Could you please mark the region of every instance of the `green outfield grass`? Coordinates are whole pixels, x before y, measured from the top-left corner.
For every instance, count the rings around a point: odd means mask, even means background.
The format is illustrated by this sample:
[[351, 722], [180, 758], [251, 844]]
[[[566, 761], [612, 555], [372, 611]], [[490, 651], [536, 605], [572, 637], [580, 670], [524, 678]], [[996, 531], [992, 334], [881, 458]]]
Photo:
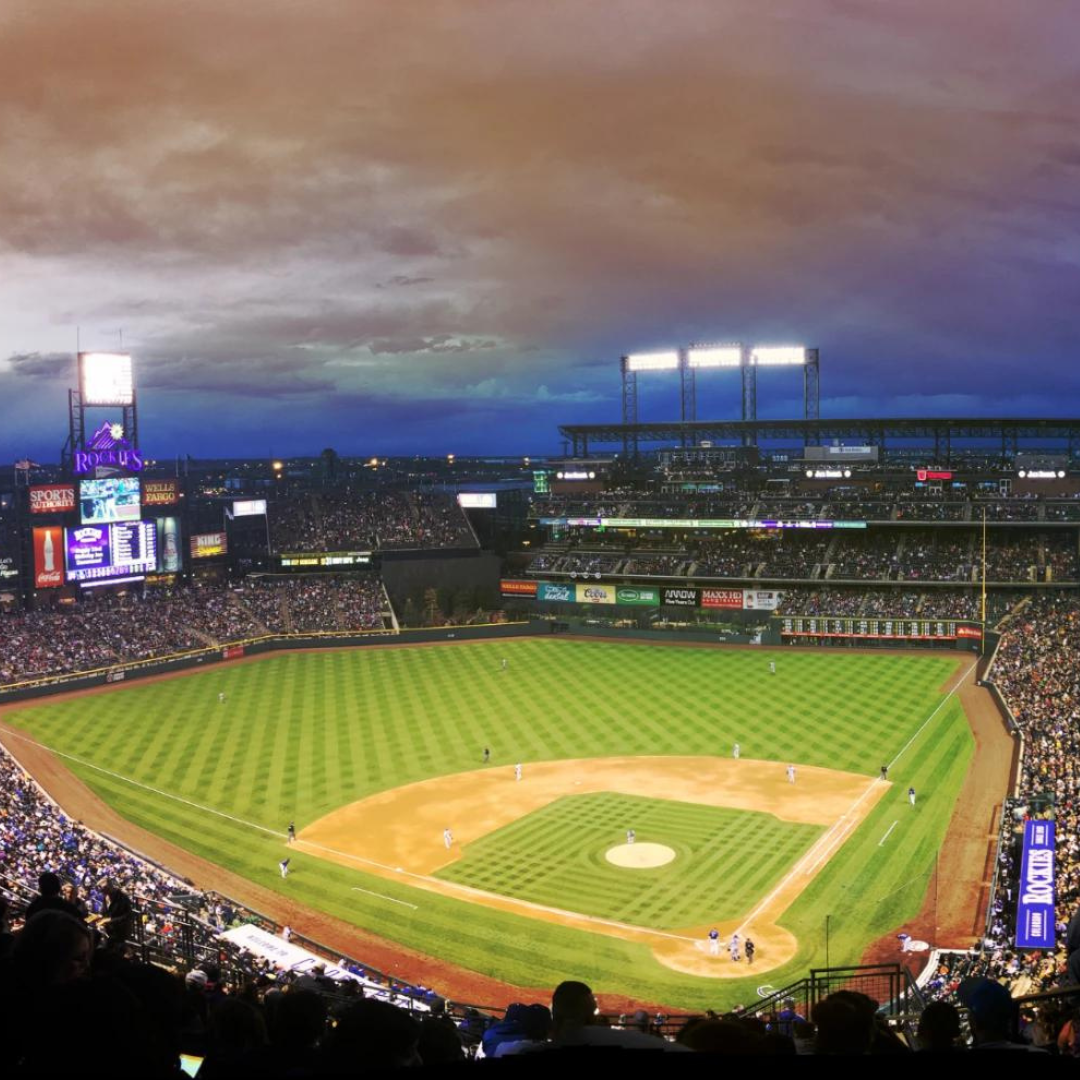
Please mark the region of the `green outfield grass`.
[[[750, 910], [824, 831], [821, 827], [784, 822], [772, 815], [618, 794], [603, 793], [565, 797], [466, 846], [462, 858], [437, 873], [441, 878], [542, 904], [650, 928], [671, 929], [737, 918]], [[625, 843], [626, 827], [634, 826], [637, 843], [658, 842], [677, 852], [673, 862], [657, 868], [629, 870], [612, 865], [604, 856], [608, 849]]]
[[[455, 963], [527, 986], [551, 985], [574, 976], [603, 989], [690, 1008], [721, 1005], [750, 996], [759, 980], [720, 982], [677, 974], [657, 963], [646, 947], [476, 907], [296, 853], [287, 882], [277, 874], [288, 820], [302, 827], [342, 804], [413, 781], [478, 768], [485, 744], [497, 763], [614, 755], [729, 755], [736, 740], [746, 756], [875, 774], [928, 722], [890, 774], [896, 785], [783, 919], [802, 944], [796, 960], [767, 976], [776, 986], [823, 961], [823, 922], [830, 914], [832, 962], [855, 961], [865, 943], [917, 911], [971, 753], [972, 738], [955, 697], [944, 704], [941, 687], [959, 666], [955, 659], [913, 652], [895, 656], [808, 649], [767, 652], [522, 638], [494, 643], [284, 655], [68, 701], [34, 705], [7, 714], [8, 721], [66, 755], [73, 770], [128, 818], [267, 887]], [[713, 877], [714, 888], [730, 897], [754, 894], [757, 866], [749, 859]], [[416, 910], [355, 891], [354, 887], [409, 901]], [[917, 808], [907, 806], [905, 790], [912, 783], [920, 794]], [[878, 843], [893, 821], [898, 823], [885, 846]]]

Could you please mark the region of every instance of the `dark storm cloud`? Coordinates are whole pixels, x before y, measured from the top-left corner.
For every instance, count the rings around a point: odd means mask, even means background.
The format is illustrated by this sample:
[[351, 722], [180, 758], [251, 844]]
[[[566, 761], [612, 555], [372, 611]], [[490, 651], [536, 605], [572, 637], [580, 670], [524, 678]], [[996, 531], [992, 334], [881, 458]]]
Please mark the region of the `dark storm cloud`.
[[[804, 341], [820, 347], [826, 401], [882, 414], [970, 401], [982, 411], [1074, 409], [1078, 256], [1077, 21], [1071, 4], [1046, 0], [1037, 15], [973, 0], [797, 3], [718, 2], [450, 0], [434, 5], [347, 3], [186, 4], [10, 0], [0, 11], [0, 140], [0, 302], [8, 356], [61, 354], [80, 328], [90, 347], [115, 347], [117, 329], [137, 358], [144, 410], [155, 392], [168, 400], [170, 432], [204, 415], [207, 394], [266, 414], [276, 397], [314, 424], [350, 422], [331, 402], [412, 402], [442, 443], [455, 422], [500, 446], [519, 439], [551, 447], [557, 421], [616, 416], [620, 353], [695, 340]], [[61, 366], [0, 360], [0, 396], [17, 381], [62, 400], [70, 358]], [[368, 430], [401, 440], [408, 433], [375, 405]], [[779, 385], [762, 409], [798, 406], [798, 397]], [[642, 401], [668, 414], [670, 395], [650, 383]], [[230, 434], [260, 429], [230, 421]]]

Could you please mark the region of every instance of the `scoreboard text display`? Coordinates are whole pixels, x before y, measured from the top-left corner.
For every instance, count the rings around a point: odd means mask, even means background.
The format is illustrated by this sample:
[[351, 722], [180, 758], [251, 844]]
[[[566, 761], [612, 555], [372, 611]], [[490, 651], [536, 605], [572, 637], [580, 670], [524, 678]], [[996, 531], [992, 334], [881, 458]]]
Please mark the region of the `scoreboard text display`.
[[788, 616], [780, 618], [780, 632], [782, 636], [792, 636], [913, 640], [934, 640], [981, 639], [981, 628], [969, 621], [913, 619], [889, 619]]

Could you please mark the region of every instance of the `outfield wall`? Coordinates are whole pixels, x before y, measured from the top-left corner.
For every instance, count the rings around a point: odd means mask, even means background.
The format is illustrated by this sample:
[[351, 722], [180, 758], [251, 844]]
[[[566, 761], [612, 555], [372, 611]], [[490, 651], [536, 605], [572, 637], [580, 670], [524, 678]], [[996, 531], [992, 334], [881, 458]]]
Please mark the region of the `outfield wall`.
[[7, 704], [60, 693], [129, 681], [196, 668], [245, 657], [299, 649], [324, 649], [393, 646], [467, 640], [495, 640], [551, 632], [546, 624], [514, 622], [493, 624], [376, 632], [352, 635], [336, 633], [273, 636], [248, 640], [65, 676], [28, 681], [0, 689], [0, 704]]

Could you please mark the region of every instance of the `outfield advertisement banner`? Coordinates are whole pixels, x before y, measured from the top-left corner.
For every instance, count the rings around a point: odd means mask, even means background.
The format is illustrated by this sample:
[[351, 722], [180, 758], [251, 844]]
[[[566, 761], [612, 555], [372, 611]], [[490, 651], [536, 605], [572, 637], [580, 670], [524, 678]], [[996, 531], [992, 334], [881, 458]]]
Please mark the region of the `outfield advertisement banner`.
[[616, 591], [616, 600], [619, 605], [640, 606], [649, 606], [654, 607], [659, 605], [659, 589], [652, 587], [626, 586], [617, 586]]
[[500, 581], [500, 591], [502, 596], [513, 596], [536, 597], [538, 594], [538, 584], [536, 581], [514, 580], [507, 580], [505, 579]]
[[576, 599], [577, 603], [600, 604], [616, 604], [616, 586], [596, 583], [586, 584], [579, 582], [576, 586]]
[[540, 582], [538, 586], [537, 597], [538, 601], [555, 602], [576, 602], [575, 587], [572, 583], [563, 584], [559, 583], [548, 583]]
[[742, 609], [744, 605], [744, 591], [740, 589], [726, 589], [704, 588], [701, 591], [700, 602], [701, 608], [722, 609]]
[[1022, 859], [1016, 922], [1016, 948], [1054, 950], [1056, 941], [1055, 932], [1054, 890], [1055, 828], [1054, 821], [1028, 820], [1024, 828]]
[[699, 589], [691, 587], [666, 587], [661, 590], [661, 605], [666, 606], [697, 607], [699, 600]]
[[742, 607], [746, 610], [757, 610], [774, 611], [779, 605], [783, 596], [782, 592], [767, 590], [744, 590]]

